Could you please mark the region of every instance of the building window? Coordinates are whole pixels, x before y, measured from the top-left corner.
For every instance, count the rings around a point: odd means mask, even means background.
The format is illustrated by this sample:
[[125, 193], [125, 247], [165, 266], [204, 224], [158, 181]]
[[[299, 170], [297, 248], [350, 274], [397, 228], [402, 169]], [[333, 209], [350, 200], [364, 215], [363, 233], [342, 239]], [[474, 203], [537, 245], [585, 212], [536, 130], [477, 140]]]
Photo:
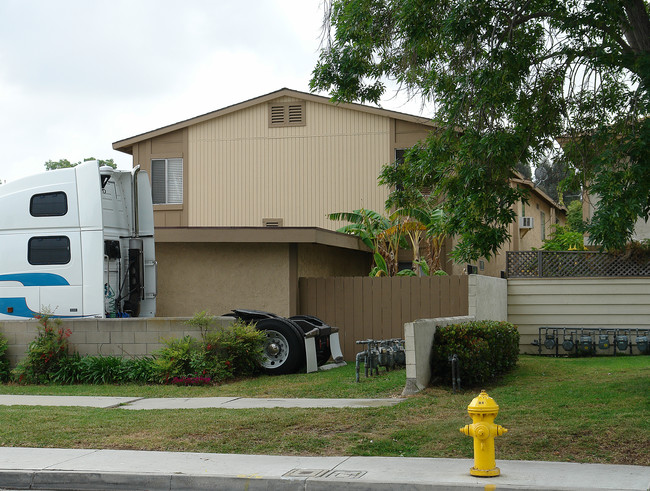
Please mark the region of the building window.
[[540, 211], [540, 220], [541, 224], [540, 225], [541, 235], [541, 239], [543, 242], [546, 238], [545, 225], [545, 213], [542, 211]]
[[[406, 149], [395, 149], [395, 157], [394, 166], [399, 166], [404, 163]], [[396, 185], [396, 190], [398, 191], [402, 191], [404, 190], [404, 186], [402, 182], [397, 182]]]
[[306, 126], [305, 109], [305, 102], [291, 102], [289, 103], [281, 103], [269, 104], [269, 127], [281, 127], [302, 126]]
[[50, 237], [32, 237], [28, 243], [28, 262], [33, 265], [59, 265], [69, 263], [71, 258], [70, 247], [70, 241], [68, 237], [64, 236], [54, 236]]
[[35, 217], [41, 217], [64, 216], [68, 210], [67, 195], [63, 192], [52, 192], [48, 193], [36, 194], [31, 197], [30, 204], [30, 214]]
[[183, 158], [171, 158], [169, 159], [152, 159], [151, 166], [152, 196], [153, 200], [153, 204], [183, 204]]

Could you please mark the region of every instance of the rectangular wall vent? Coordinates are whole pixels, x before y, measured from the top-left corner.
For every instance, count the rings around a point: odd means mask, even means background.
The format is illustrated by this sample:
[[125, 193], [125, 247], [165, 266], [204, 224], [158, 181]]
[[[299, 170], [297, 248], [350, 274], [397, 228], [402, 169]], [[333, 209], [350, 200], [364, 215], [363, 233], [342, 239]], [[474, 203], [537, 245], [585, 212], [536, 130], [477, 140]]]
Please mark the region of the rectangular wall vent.
[[302, 126], [306, 125], [305, 102], [300, 102], [281, 103], [269, 104], [269, 127], [279, 127]]
[[264, 227], [274, 228], [278, 228], [283, 226], [283, 218], [263, 218], [262, 223]]

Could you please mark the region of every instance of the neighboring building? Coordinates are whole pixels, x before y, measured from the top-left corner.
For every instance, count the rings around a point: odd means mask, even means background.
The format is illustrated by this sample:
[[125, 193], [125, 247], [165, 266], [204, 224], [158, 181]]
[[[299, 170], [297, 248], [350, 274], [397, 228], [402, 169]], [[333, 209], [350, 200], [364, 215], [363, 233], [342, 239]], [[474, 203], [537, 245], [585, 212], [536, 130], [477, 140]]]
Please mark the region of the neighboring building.
[[[501, 276], [501, 272], [506, 270], [506, 251], [524, 251], [542, 248], [544, 239], [550, 237], [555, 225], [566, 225], [567, 209], [557, 203], [541, 189], [534, 186], [533, 182], [525, 179], [520, 175], [516, 178], [511, 179], [511, 185], [528, 189], [528, 203], [519, 202], [515, 209], [517, 218], [510, 226], [511, 240], [502, 246], [498, 253], [488, 261], [483, 258], [472, 264], [478, 273], [490, 276]], [[454, 274], [460, 274], [466, 265], [454, 263], [450, 271]], [[453, 240], [449, 247], [453, 247]]]
[[[586, 222], [590, 222], [598, 206], [599, 200], [599, 196], [586, 193], [583, 194], [583, 220]], [[650, 219], [649, 221], [639, 218], [635, 224], [634, 230], [630, 240], [637, 241], [650, 240]], [[588, 235], [585, 235], [584, 242], [585, 246], [593, 246], [590, 241]]]
[[[355, 104], [333, 104], [328, 98], [285, 89], [113, 143], [114, 149], [133, 155], [133, 163], [148, 171], [152, 181], [157, 256], [159, 265], [158, 316], [185, 316], [204, 309], [217, 314], [236, 308], [268, 310], [284, 316], [298, 313], [298, 278], [320, 276], [367, 276], [372, 259], [368, 249], [356, 238], [334, 232], [342, 224], [327, 220], [327, 214], [363, 208], [382, 211], [390, 189], [377, 183], [382, 166], [403, 154], [403, 150], [424, 139], [435, 126], [426, 118]], [[525, 216], [534, 216], [534, 228], [524, 235], [517, 223], [513, 227], [510, 250], [541, 245], [541, 239], [531, 240], [560, 216], [557, 205], [535, 188]], [[479, 273], [498, 276], [505, 267], [505, 254], [479, 265]], [[457, 273], [466, 267], [445, 262], [447, 273]], [[513, 185], [532, 186], [532, 183], [513, 181]]]
[[367, 275], [371, 261], [371, 255], [358, 239], [334, 232], [341, 224], [328, 220], [326, 214], [362, 208], [382, 211], [389, 189], [376, 184], [382, 165], [395, 159], [396, 151], [409, 147], [425, 137], [434, 125], [427, 119], [356, 104], [332, 104], [328, 98], [286, 89], [282, 90], [114, 143], [112, 148], [133, 155], [133, 163], [148, 171], [152, 180], [159, 278], [158, 315], [163, 316], [190, 315], [199, 310], [221, 313], [237, 307], [270, 310], [284, 316], [297, 312], [297, 280], [303, 276]]

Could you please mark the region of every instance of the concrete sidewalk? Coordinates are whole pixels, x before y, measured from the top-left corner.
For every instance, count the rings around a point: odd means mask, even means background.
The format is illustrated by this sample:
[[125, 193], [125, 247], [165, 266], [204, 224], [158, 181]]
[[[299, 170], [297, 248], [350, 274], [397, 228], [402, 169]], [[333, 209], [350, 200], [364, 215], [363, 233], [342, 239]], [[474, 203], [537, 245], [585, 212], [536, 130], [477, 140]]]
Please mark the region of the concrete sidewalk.
[[253, 455], [65, 449], [0, 448], [0, 489], [134, 490], [196, 490], [209, 489], [232, 490], [289, 490], [316, 491], [342, 489], [383, 491], [388, 490], [527, 490], [592, 490], [647, 491], [650, 487], [650, 467], [542, 462], [498, 461], [502, 476], [490, 478], [470, 477], [469, 470], [473, 460], [457, 459], [360, 457], [296, 457]]
[[51, 406], [71, 406], [105, 408], [116, 408], [132, 410], [217, 408], [232, 409], [261, 408], [328, 408], [393, 406], [405, 400], [400, 398], [368, 399], [272, 398], [213, 397], [177, 398], [108, 397], [96, 396], [56, 396], [34, 395], [0, 395], [0, 405]]

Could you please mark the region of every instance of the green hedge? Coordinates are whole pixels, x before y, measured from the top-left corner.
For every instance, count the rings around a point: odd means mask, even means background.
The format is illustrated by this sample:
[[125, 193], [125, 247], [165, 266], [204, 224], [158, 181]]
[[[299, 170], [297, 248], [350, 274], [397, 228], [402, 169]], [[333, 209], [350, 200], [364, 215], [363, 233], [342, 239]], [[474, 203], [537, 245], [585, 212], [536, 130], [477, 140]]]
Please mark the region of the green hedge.
[[[50, 383], [73, 384], [168, 383], [182, 385], [218, 384], [235, 377], [250, 376], [260, 373], [265, 334], [248, 325], [238, 322], [220, 329], [210, 329], [211, 319], [204, 313], [199, 313], [191, 320], [197, 324], [201, 323], [201, 340], [188, 336], [178, 339], [163, 340], [165, 346], [151, 356], [129, 359], [118, 356], [81, 356], [76, 353], [69, 354], [68, 338], [70, 332], [62, 328], [60, 319], [51, 319], [51, 315], [40, 315], [37, 336], [29, 345], [26, 356], [11, 373], [13, 381], [26, 384]], [[5, 359], [6, 340], [0, 335], [0, 381], [6, 380], [8, 373], [8, 364]]]
[[4, 382], [8, 380], [10, 375], [9, 360], [7, 354], [8, 342], [4, 335], [0, 334], [0, 382]]
[[519, 348], [519, 333], [516, 326], [508, 322], [488, 321], [473, 321], [468, 323], [456, 324], [437, 328], [434, 338], [432, 362], [432, 375], [436, 381], [445, 384], [451, 385], [451, 364], [449, 360], [453, 353], [457, 355], [462, 387], [474, 387], [493, 380], [500, 375], [514, 368], [518, 360]]

